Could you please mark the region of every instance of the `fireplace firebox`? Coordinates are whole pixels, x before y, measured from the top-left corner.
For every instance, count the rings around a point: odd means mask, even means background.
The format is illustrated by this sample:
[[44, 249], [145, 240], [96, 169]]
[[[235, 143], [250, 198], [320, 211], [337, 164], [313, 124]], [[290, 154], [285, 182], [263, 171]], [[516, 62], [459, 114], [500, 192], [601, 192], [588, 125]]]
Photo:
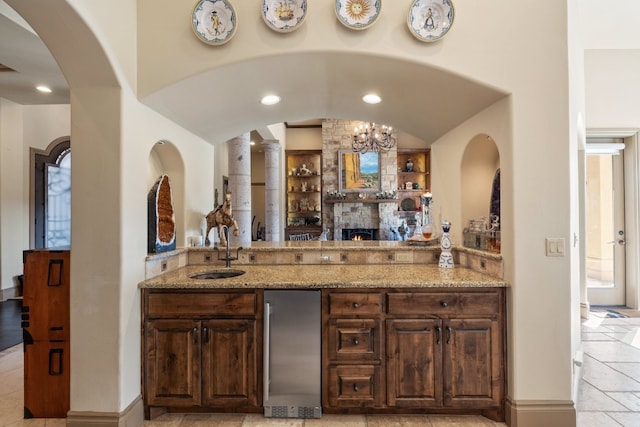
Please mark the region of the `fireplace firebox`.
[[354, 228], [350, 229], [342, 229], [342, 240], [379, 240], [378, 229], [368, 228]]

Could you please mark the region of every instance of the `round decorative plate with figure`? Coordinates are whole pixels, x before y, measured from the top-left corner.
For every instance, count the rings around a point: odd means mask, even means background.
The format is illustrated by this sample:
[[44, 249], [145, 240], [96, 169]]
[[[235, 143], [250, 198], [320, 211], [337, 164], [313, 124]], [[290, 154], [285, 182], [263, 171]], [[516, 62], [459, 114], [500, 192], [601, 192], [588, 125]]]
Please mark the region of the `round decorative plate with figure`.
[[437, 40], [444, 36], [450, 29], [454, 20], [454, 8], [451, 0], [414, 0], [409, 10], [407, 21], [411, 33], [418, 39], [425, 42], [432, 42]]
[[237, 27], [236, 14], [234, 8], [228, 0], [199, 0], [195, 6], [192, 15], [192, 28], [198, 38], [203, 42], [212, 45], [221, 45], [227, 43], [233, 36]]

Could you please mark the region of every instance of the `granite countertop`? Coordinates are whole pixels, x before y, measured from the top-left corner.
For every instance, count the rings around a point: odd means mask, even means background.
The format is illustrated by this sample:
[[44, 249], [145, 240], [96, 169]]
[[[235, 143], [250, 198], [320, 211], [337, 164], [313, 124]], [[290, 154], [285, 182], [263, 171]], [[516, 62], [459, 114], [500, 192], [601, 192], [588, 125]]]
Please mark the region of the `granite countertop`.
[[231, 266], [233, 270], [242, 270], [247, 273], [236, 277], [220, 279], [194, 279], [190, 277], [203, 272], [225, 270], [225, 268], [200, 265], [187, 266], [146, 280], [139, 284], [139, 288], [168, 289], [204, 289], [257, 288], [280, 289], [307, 288], [383, 288], [458, 287], [509, 287], [505, 280], [465, 268], [441, 269], [436, 265], [408, 264], [374, 264], [372, 265], [245, 265]]

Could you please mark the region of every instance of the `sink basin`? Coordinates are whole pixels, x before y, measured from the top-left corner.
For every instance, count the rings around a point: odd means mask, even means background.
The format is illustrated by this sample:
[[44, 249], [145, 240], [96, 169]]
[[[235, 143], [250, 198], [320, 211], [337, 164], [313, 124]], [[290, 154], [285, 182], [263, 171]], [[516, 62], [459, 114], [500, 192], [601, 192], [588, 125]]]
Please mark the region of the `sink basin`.
[[228, 269], [223, 270], [215, 270], [201, 273], [190, 276], [193, 279], [215, 279], [230, 278], [239, 276], [245, 274], [245, 271], [240, 270]]

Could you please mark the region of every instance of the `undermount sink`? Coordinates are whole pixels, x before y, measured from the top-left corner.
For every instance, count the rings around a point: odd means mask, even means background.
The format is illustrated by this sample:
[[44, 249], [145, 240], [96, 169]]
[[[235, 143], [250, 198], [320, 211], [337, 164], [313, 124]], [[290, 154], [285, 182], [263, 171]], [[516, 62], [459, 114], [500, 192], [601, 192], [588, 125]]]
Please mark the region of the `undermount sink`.
[[245, 271], [240, 270], [228, 269], [223, 270], [215, 270], [201, 273], [190, 276], [193, 279], [215, 279], [230, 278], [239, 276], [245, 274]]

